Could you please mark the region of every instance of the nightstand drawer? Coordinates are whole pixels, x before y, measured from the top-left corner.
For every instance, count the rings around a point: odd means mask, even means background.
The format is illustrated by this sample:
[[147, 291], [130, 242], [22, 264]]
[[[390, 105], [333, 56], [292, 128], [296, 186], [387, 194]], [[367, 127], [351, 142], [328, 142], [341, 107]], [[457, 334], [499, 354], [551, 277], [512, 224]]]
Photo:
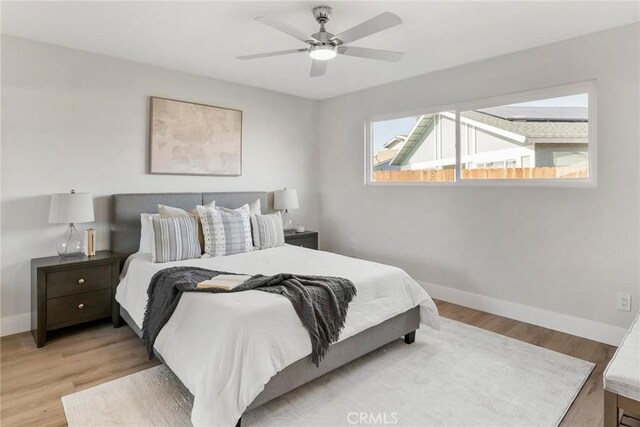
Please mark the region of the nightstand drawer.
[[81, 293], [68, 296], [51, 299], [47, 300], [47, 328], [68, 326], [77, 323], [109, 316], [111, 315], [111, 289], [102, 289], [97, 291]]
[[292, 239], [288, 239], [286, 243], [287, 243], [291, 245], [302, 247], [313, 249], [318, 249], [318, 245], [317, 238], [313, 237], [304, 237], [306, 238]]
[[100, 265], [98, 266], [86, 267], [51, 273], [47, 273], [47, 299], [56, 298], [64, 296], [76, 294], [82, 292], [87, 292], [111, 287], [111, 265]]

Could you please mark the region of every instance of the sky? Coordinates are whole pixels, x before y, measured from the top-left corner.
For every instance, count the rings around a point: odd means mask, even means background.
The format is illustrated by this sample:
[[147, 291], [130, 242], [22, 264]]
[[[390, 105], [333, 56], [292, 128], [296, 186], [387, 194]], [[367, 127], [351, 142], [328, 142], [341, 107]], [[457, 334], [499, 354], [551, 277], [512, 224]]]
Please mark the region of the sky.
[[[374, 153], [380, 150], [384, 144], [390, 140], [398, 134], [407, 134], [411, 131], [417, 120], [417, 117], [412, 117], [376, 122], [373, 123], [373, 151]], [[515, 104], [509, 104], [515, 106], [538, 106], [542, 107], [547, 106], [560, 107], [564, 106], [569, 107], [588, 107], [588, 94], [574, 95], [547, 99]]]

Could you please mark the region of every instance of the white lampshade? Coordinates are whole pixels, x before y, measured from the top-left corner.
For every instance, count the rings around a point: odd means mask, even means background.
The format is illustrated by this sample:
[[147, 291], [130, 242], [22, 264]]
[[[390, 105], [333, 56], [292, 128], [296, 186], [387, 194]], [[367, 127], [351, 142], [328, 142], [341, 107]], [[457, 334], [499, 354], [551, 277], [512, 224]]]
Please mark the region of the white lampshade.
[[49, 215], [49, 223], [73, 223], [94, 222], [93, 202], [92, 195], [88, 193], [78, 193], [73, 192], [69, 193], [64, 193], [52, 194]]
[[295, 209], [299, 208], [298, 198], [296, 189], [285, 189], [283, 190], [276, 190], [274, 193], [274, 209], [278, 210]]

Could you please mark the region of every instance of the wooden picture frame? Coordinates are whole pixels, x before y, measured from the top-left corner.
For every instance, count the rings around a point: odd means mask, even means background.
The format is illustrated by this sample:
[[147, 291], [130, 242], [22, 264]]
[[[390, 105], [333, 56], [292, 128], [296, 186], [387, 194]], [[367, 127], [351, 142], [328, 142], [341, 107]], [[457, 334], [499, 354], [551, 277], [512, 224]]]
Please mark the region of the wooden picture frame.
[[233, 109], [158, 97], [150, 97], [149, 158], [149, 174], [229, 176], [242, 176], [242, 111]]

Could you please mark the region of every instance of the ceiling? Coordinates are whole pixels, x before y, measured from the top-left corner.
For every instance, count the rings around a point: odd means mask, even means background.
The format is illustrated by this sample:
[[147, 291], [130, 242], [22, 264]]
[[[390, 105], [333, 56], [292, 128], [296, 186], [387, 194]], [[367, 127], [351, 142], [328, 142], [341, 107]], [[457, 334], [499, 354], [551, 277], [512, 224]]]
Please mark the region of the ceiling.
[[330, 1], [335, 13], [326, 28], [335, 34], [385, 11], [390, 11], [400, 16], [404, 24], [352, 43], [356, 46], [405, 51], [406, 55], [400, 62], [392, 63], [342, 56], [330, 61], [326, 76], [309, 78], [311, 60], [305, 53], [245, 61], [234, 59], [239, 55], [305, 47], [301, 42], [253, 20], [258, 15], [275, 16], [310, 34], [319, 29], [309, 10], [325, 0], [311, 2], [246, 2], [242, 1], [214, 2], [1, 2], [2, 33], [181, 71], [259, 87], [314, 99], [323, 99], [422, 74], [640, 21], [640, 2], [547, 1], [527, 2], [352, 2]]

